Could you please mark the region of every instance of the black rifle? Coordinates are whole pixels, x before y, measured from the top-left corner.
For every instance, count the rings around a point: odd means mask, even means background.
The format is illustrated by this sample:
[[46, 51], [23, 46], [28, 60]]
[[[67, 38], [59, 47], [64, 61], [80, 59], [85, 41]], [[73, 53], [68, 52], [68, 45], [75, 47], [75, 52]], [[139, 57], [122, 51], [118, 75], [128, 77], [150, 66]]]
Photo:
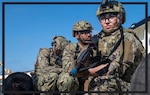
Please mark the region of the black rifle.
[[[77, 70], [77, 72], [80, 72], [88, 70], [90, 68], [92, 68], [102, 64], [110, 63], [111, 61], [112, 60], [102, 58], [100, 57], [102, 56], [98, 55], [94, 57], [92, 55], [93, 51], [91, 47], [89, 45], [88, 48], [84, 50], [81, 54], [77, 59], [76, 62], [75, 67]], [[101, 75], [107, 72], [108, 70], [109, 65], [107, 66], [103, 69], [95, 73], [99, 73], [97, 74]], [[90, 65], [86, 67], [85, 64], [86, 61], [90, 59], [91, 58], [92, 65], [91, 63]]]
[[76, 62], [75, 67], [79, 73], [81, 70], [79, 70], [83, 67], [84, 67], [85, 62], [90, 58], [93, 52], [91, 47], [89, 45], [86, 50], [85, 49], [77, 59]]
[[[76, 68], [77, 72], [79, 72], [84, 71], [79, 69], [86, 67], [84, 65], [86, 61], [90, 58], [93, 52], [92, 48], [88, 45], [87, 49], [84, 50], [76, 60], [75, 63], [75, 70]], [[72, 75], [71, 71], [70, 74], [71, 75]]]
[[99, 37], [98, 35], [94, 35], [91, 39], [90, 41], [86, 41], [87, 44], [88, 42], [88, 46], [87, 49], [84, 50], [76, 60], [75, 67], [79, 73], [80, 72], [87, 70], [89, 68], [91, 68], [95, 66], [99, 63], [98, 60], [100, 59], [99, 56], [97, 56], [93, 58], [91, 58], [95, 60], [98, 59], [97, 62], [91, 62], [94, 63], [94, 64], [87, 67], [84, 66], [86, 65], [84, 65], [87, 60], [91, 57], [92, 57], [93, 49], [96, 50], [97, 48], [98, 41]]
[[[93, 54], [93, 49], [97, 50], [99, 36], [98, 35], [94, 35], [91, 40], [92, 41], [87, 42], [89, 43], [87, 49], [85, 49], [77, 59], [75, 65], [76, 70], [77, 68], [77, 72], [80, 72], [88, 70], [90, 68], [92, 68], [102, 64], [110, 63], [112, 61], [109, 59], [107, 58], [109, 57], [101, 58], [101, 54], [97, 54], [97, 56], [93, 57], [92, 52]], [[97, 74], [101, 75], [107, 72], [108, 70], [109, 65], [107, 66], [103, 69], [95, 73], [99, 73]], [[87, 60], [89, 59], [92, 58], [91, 61], [93, 63], [88, 66], [86, 66], [84, 65]]]

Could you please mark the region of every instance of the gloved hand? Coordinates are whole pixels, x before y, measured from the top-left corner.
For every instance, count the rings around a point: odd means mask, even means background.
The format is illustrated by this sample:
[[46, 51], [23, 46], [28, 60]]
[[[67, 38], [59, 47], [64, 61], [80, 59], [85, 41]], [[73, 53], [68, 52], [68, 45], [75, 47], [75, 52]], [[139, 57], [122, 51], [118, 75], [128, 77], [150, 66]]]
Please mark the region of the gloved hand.
[[76, 76], [77, 72], [77, 70], [78, 69], [74, 68], [70, 71], [70, 75], [75, 76]]

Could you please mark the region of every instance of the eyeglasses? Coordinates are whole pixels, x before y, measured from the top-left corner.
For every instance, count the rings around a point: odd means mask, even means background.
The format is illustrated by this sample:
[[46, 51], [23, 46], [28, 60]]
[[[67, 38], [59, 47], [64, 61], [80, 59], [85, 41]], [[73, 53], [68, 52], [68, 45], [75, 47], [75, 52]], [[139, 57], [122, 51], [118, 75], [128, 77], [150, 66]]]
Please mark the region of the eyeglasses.
[[56, 46], [57, 42], [56, 44], [56, 41], [53, 41], [51, 44], [51, 46]]
[[98, 17], [99, 20], [101, 21], [105, 21], [106, 19], [111, 20], [113, 20], [116, 16], [117, 18], [117, 13], [105, 13], [107, 14], [103, 14]]
[[91, 31], [86, 30], [84, 31], [79, 31], [80, 34], [91, 34], [93, 32]]

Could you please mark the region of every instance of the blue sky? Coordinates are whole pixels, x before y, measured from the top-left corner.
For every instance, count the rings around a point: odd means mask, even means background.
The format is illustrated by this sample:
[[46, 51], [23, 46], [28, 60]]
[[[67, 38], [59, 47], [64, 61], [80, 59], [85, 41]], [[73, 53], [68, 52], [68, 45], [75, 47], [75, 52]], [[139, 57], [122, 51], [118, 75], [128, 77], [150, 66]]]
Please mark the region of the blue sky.
[[[80, 20], [86, 20], [91, 23], [94, 28], [93, 33], [94, 34], [98, 33], [101, 29], [101, 27], [97, 19], [96, 14], [97, 9], [99, 5], [100, 4], [6, 4], [5, 7], [5, 37], [4, 44], [3, 44], [5, 48], [4, 54], [5, 52], [5, 67], [12, 70], [12, 72], [33, 70], [34, 69], [34, 65], [40, 48], [49, 48], [51, 47], [51, 43], [53, 36], [57, 35], [66, 37], [66, 38], [72, 42], [76, 42], [76, 39], [72, 37], [72, 27], [74, 23]], [[127, 28], [133, 23], [135, 23], [145, 18], [145, 5], [143, 4], [124, 4], [124, 5], [126, 12], [126, 21], [124, 25], [123, 23], [123, 27]], [[0, 15], [1, 13], [0, 17], [2, 20], [2, 2], [101, 2], [101, 0], [47, 0], [1, 0], [0, 9], [1, 10]], [[118, 0], [121, 2], [148, 2], [148, 14], [150, 17], [150, 4], [149, 6], [150, 1], [148, 0]], [[2, 61], [2, 39], [0, 39], [0, 61]], [[0, 30], [2, 30], [2, 21], [0, 24]], [[2, 33], [0, 33], [0, 37], [2, 38]]]

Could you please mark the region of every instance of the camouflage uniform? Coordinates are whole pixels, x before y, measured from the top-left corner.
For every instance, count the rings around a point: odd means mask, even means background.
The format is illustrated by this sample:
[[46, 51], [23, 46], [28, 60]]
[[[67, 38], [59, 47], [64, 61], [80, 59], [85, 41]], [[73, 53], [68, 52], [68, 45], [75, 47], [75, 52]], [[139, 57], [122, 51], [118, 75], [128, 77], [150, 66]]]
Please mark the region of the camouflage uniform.
[[[117, 27], [114, 33], [113, 31], [110, 35], [105, 35], [104, 30], [101, 31], [98, 35], [99, 39], [98, 44], [98, 50], [101, 54], [101, 59], [106, 58], [109, 56], [109, 58], [111, 61], [109, 64], [108, 71], [102, 75], [95, 77], [92, 81], [90, 86], [91, 86], [90, 90], [93, 91], [129, 91], [130, 87], [130, 81], [131, 77], [134, 72], [136, 68], [145, 56], [145, 52], [144, 47], [143, 47], [141, 42], [136, 35], [135, 35], [133, 30], [127, 29], [122, 29], [121, 25], [120, 27], [119, 25], [117, 30]], [[108, 13], [118, 13], [120, 17], [124, 20], [122, 20], [122, 25], [125, 21], [125, 12], [122, 5], [119, 2], [115, 1], [110, 1], [105, 4], [104, 9], [103, 6], [99, 7], [99, 8], [97, 12], [97, 17], [99, 17], [103, 14]], [[110, 56], [109, 55], [113, 49], [116, 44], [117, 44], [119, 40], [120, 38], [121, 40], [120, 44], [118, 44], [116, 49]], [[121, 95], [118, 93], [101, 93], [100, 95]], [[92, 93], [92, 95], [99, 95], [98, 93]]]
[[[124, 41], [122, 41], [118, 47], [109, 58], [109, 59], [113, 61], [109, 64], [108, 72], [102, 76], [99, 76], [94, 79], [94, 81], [97, 82], [93, 84], [96, 84], [93, 89], [95, 91], [99, 90], [102, 91], [128, 91], [130, 86], [130, 79], [134, 71], [141, 61], [143, 59], [144, 55], [144, 49], [140, 41], [131, 33], [127, 32], [129, 30], [124, 30]], [[115, 44], [115, 42], [116, 44], [119, 38], [120, 40], [120, 31], [118, 30], [108, 37], [106, 36], [102, 33], [101, 34], [99, 41], [99, 48], [98, 48], [101, 53], [102, 58], [106, 56], [108, 56]], [[123, 45], [124, 42], [124, 46]], [[123, 54], [124, 52], [124, 56]], [[123, 49], [124, 48], [124, 51]]]
[[[37, 59], [35, 66], [35, 75], [36, 75], [34, 80], [34, 84], [37, 89], [37, 90], [42, 91], [56, 91], [57, 88], [56, 85], [57, 80], [60, 73], [61, 71], [62, 73], [61, 57], [61, 56], [56, 55], [52, 49], [53, 48], [40, 48], [40, 50], [38, 54]], [[60, 36], [56, 36], [58, 37], [54, 40], [61, 38], [63, 39], [59, 42], [62, 43], [64, 43], [61, 41], [63, 41], [66, 43], [62, 46], [59, 47], [63, 50], [62, 47], [63, 49], [66, 44], [67, 44], [67, 40]], [[42, 93], [39, 95], [52, 95], [54, 94], [46, 93]], [[60, 62], [57, 61], [59, 60]]]
[[[88, 73], [87, 71], [79, 72], [78, 72], [76, 76], [74, 76], [70, 75], [71, 70], [75, 67], [76, 62], [75, 62], [78, 57], [79, 57], [82, 52], [82, 51], [86, 49], [88, 45], [86, 45], [82, 46], [79, 42], [77, 43], [72, 43], [66, 46], [64, 50], [62, 59], [63, 63], [63, 72], [61, 73], [57, 82], [57, 86], [60, 92], [61, 91], [77, 91], [82, 90], [83, 92], [84, 88], [83, 88], [85, 80], [88, 79]], [[84, 30], [84, 28], [88, 30], [92, 30], [91, 29], [89, 26], [88, 28], [89, 24], [90, 23], [88, 23], [84, 21], [80, 21], [80, 22], [75, 24], [73, 29], [74, 30], [78, 30], [74, 32], [80, 31], [79, 30], [79, 29]], [[63, 93], [60, 95], [76, 95], [73, 93]], [[91, 63], [91, 59], [87, 60], [85, 65], [83, 66], [87, 65]], [[73, 32], [73, 37], [74, 35], [74, 34]]]

